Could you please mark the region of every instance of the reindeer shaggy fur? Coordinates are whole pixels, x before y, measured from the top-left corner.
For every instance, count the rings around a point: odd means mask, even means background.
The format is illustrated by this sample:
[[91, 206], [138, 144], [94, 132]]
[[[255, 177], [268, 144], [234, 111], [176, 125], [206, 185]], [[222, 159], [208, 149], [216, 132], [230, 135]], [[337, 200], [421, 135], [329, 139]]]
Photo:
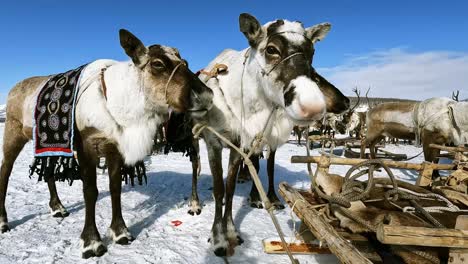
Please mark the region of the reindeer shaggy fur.
[[[81, 235], [82, 257], [87, 258], [93, 256], [100, 256], [106, 252], [95, 223], [95, 206], [98, 194], [96, 183], [96, 162], [99, 156], [105, 156], [108, 163], [112, 204], [112, 220], [109, 232], [116, 243], [125, 244], [134, 239], [128, 231], [122, 216], [120, 200], [121, 186], [121, 169], [124, 164], [132, 165], [150, 153], [156, 128], [167, 114], [169, 107], [177, 111], [188, 112], [200, 117], [211, 107], [212, 93], [188, 68], [176, 49], [158, 45], [145, 47], [140, 40], [126, 30], [120, 30], [120, 44], [132, 61], [120, 62], [109, 60], [98, 60], [89, 64], [83, 71], [77, 88], [78, 92], [75, 113], [78, 132], [75, 139], [86, 208], [85, 224]], [[17, 84], [9, 93], [7, 104], [7, 118], [5, 127], [3, 151], [4, 155], [0, 172], [0, 218], [2, 233], [8, 230], [5, 202], [8, 181], [15, 159], [25, 144], [32, 136], [32, 115], [36, 97], [43, 83], [49, 78], [45, 76], [29, 78]], [[51, 194], [51, 210], [63, 208], [58, 198], [53, 179], [48, 183]], [[107, 97], [103, 94], [99, 74], [102, 68], [106, 69], [104, 78], [107, 88]]]

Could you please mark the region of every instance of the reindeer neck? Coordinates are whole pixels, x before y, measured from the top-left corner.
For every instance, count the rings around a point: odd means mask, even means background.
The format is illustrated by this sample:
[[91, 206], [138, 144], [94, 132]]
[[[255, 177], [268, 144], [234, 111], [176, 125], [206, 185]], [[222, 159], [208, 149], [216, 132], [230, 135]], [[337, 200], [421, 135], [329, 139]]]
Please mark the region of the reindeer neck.
[[144, 83], [140, 75], [140, 71], [130, 62], [118, 62], [108, 68], [105, 72], [105, 81], [107, 88], [107, 107], [111, 113], [118, 122], [129, 123], [137, 122], [142, 119], [148, 119], [149, 115], [153, 115], [155, 111], [150, 111], [155, 107], [151, 105], [146, 98], [144, 91]]

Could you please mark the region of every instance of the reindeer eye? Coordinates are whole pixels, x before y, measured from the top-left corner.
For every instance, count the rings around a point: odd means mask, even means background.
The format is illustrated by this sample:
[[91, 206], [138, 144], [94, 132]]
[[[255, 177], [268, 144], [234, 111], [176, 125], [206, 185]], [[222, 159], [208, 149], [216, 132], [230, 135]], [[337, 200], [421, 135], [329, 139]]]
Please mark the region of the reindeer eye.
[[280, 53], [277, 48], [276, 48], [273, 46], [267, 46], [266, 50], [267, 54], [272, 55], [280, 55]]
[[162, 61], [158, 60], [153, 62], [152, 61], [151, 66], [156, 69], [161, 70], [166, 68], [165, 64]]

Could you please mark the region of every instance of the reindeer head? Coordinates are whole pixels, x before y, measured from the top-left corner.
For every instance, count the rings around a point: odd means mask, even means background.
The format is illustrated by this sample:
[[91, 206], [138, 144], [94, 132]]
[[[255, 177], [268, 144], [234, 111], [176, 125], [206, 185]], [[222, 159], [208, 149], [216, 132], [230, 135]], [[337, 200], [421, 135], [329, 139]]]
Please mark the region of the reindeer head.
[[247, 73], [257, 75], [253, 78], [261, 88], [266, 97], [273, 103], [285, 109], [286, 113], [295, 123], [304, 124], [323, 117], [326, 110], [326, 103], [323, 95], [316, 83], [311, 78], [311, 66], [314, 53], [314, 44], [325, 37], [330, 29], [331, 25], [327, 23], [320, 24], [305, 29], [300, 22], [292, 22], [285, 20], [277, 20], [261, 26], [255, 17], [244, 13], [239, 16], [240, 29], [246, 37], [250, 46], [249, 58], [246, 62]]
[[157, 106], [170, 107], [179, 112], [189, 112], [193, 115], [198, 116], [203, 115], [211, 107], [213, 94], [211, 90], [198, 79], [189, 69], [186, 61], [182, 59], [177, 49], [170, 47], [159, 45], [154, 45], [147, 47], [135, 36], [125, 29], [120, 29], [120, 42], [127, 55], [131, 58], [136, 69], [139, 73], [141, 83], [148, 101], [153, 105]]
[[342, 121], [347, 127], [355, 110], [358, 106], [360, 102], [360, 91], [359, 91], [356, 86], [353, 90], [353, 91], [357, 96], [357, 100], [354, 106], [349, 109], [348, 111], [343, 114]]

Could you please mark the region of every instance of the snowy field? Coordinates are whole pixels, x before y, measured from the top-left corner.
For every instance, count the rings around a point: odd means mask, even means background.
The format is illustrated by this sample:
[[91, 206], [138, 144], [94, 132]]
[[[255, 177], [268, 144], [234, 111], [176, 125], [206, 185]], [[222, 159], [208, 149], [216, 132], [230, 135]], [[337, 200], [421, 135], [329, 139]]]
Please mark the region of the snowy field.
[[[84, 206], [81, 181], [76, 181], [71, 187], [66, 183], [57, 183], [58, 192], [63, 204], [71, 214], [66, 219], [51, 218], [48, 207], [49, 195], [46, 183], [28, 177], [29, 165], [32, 160], [32, 144], [28, 143], [17, 160], [10, 179], [6, 204], [11, 231], [0, 235], [0, 263], [186, 263], [224, 263], [224, 260], [214, 255], [207, 240], [209, 236], [214, 214], [214, 202], [211, 196], [211, 180], [205, 145], [201, 145], [202, 174], [199, 180], [199, 195], [204, 204], [202, 215], [192, 216], [187, 213], [191, 187], [191, 165], [188, 159], [179, 153], [166, 155], [153, 156], [151, 164], [148, 168], [148, 185], [124, 186], [122, 196], [123, 215], [130, 232], [137, 238], [132, 244], [125, 246], [113, 244], [107, 232], [111, 219], [111, 203], [107, 174], [98, 175], [98, 188], [100, 192], [97, 204], [96, 217], [97, 226], [105, 243], [108, 247], [108, 252], [100, 258], [82, 260], [79, 245], [79, 238], [84, 222]], [[289, 263], [287, 256], [264, 254], [261, 243], [264, 238], [278, 237], [266, 210], [253, 209], [248, 205], [247, 197], [251, 187], [251, 182], [237, 185], [236, 194], [234, 198], [234, 221], [245, 241], [243, 245], [237, 247], [234, 256], [228, 258], [228, 263]], [[286, 181], [295, 187], [308, 188], [309, 183], [305, 164], [290, 164], [291, 155], [305, 155], [305, 147], [287, 143], [276, 154], [276, 182]], [[293, 222], [299, 223], [295, 215], [293, 221], [288, 207], [276, 214], [286, 236], [293, 236]], [[339, 263], [333, 255], [311, 256], [296, 256], [301, 263]], [[418, 153], [422, 150], [412, 146], [388, 146], [387, 150], [412, 156]], [[413, 182], [418, 178], [415, 171], [394, 170], [396, 176], [403, 180]], [[266, 160], [261, 160], [261, 175], [265, 187], [267, 182], [266, 171]], [[331, 172], [343, 174], [349, 167], [343, 166], [331, 167]], [[175, 227], [170, 223], [176, 220], [182, 221], [181, 225]], [[0, 138], [3, 138], [4, 124], [0, 124]], [[227, 153], [225, 149], [223, 161], [227, 169]], [[412, 161], [420, 163], [423, 159], [422, 155]], [[340, 155], [338, 148], [335, 154]]]

